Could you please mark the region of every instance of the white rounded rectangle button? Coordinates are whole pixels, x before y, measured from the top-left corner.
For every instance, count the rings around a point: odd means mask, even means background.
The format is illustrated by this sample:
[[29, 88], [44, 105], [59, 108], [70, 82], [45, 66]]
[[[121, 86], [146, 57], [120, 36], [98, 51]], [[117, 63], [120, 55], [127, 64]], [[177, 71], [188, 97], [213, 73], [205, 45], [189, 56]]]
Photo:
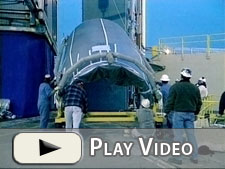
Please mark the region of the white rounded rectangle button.
[[13, 156], [15, 161], [21, 164], [73, 164], [77, 162], [81, 159], [82, 155], [82, 141], [80, 135], [76, 133], [19, 133], [14, 137], [13, 144]]

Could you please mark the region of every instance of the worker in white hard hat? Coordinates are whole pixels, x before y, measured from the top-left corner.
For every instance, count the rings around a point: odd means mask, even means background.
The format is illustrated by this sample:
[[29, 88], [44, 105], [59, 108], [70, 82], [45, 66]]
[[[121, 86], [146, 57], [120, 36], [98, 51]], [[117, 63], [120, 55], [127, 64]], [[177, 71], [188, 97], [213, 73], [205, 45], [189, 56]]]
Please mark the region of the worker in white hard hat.
[[[161, 81], [161, 85], [160, 90], [162, 94], [162, 101], [163, 107], [162, 105], [163, 111], [164, 113], [166, 103], [167, 101], [168, 96], [171, 85], [169, 83], [170, 80], [168, 75], [167, 74], [163, 74], [160, 79]], [[172, 128], [172, 112], [171, 112], [166, 116], [167, 126], [168, 128]]]
[[142, 99], [141, 102], [141, 107], [143, 107], [138, 110], [138, 114], [139, 128], [155, 128], [153, 116], [153, 113], [150, 108], [150, 103], [149, 99]]
[[[141, 108], [137, 110], [138, 124], [138, 129], [133, 129], [132, 132], [132, 136], [134, 137], [138, 137], [142, 135], [142, 136], [146, 134], [150, 134], [151, 132], [152, 131], [148, 129], [151, 129], [155, 128], [154, 120], [153, 116], [153, 112], [150, 108], [150, 103], [149, 99], [142, 99], [141, 102]], [[147, 129], [149, 130], [146, 130]]]
[[202, 99], [206, 98], [208, 95], [208, 91], [206, 83], [206, 78], [205, 77], [201, 77], [200, 79], [199, 77], [198, 83], [196, 85], [199, 89], [200, 90], [200, 94]]
[[167, 99], [171, 85], [169, 83], [170, 80], [168, 75], [165, 74], [164, 73], [160, 79], [162, 84], [161, 83], [161, 87], [160, 90], [162, 94], [163, 104], [163, 109], [164, 109]]
[[[167, 103], [165, 109], [165, 113], [170, 113], [171, 111], [173, 112], [172, 127], [177, 130], [172, 131], [174, 132], [174, 141], [177, 142], [182, 142], [183, 140], [183, 135], [184, 130], [180, 130], [183, 128], [187, 129], [185, 131], [189, 142], [192, 144], [193, 148], [193, 152], [190, 159], [192, 163], [198, 163], [198, 148], [193, 128], [194, 128], [195, 115], [197, 115], [200, 111], [200, 107], [201, 109], [202, 102], [199, 89], [193, 84], [190, 81], [192, 74], [191, 70], [189, 68], [185, 68], [181, 70], [180, 75], [181, 73], [181, 78], [180, 82], [178, 82], [171, 86], [167, 101]], [[177, 157], [173, 157], [169, 158], [169, 162], [175, 163], [178, 164], [182, 164], [182, 160], [181, 156]]]
[[44, 78], [44, 82], [40, 84], [39, 88], [38, 103], [38, 108], [40, 116], [40, 128], [47, 128], [48, 122], [49, 121], [50, 109], [51, 97], [53, 90], [50, 85], [51, 79], [51, 78], [50, 74], [46, 74]]

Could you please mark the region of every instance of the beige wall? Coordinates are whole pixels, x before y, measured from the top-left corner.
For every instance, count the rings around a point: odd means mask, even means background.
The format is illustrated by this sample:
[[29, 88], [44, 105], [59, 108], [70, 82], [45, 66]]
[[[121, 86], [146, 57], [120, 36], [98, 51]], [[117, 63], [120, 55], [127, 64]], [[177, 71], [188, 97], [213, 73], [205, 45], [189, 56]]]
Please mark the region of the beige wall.
[[192, 80], [191, 78], [192, 83], [196, 83], [198, 79], [202, 76], [206, 77], [207, 81], [208, 88], [209, 94], [212, 94], [216, 96], [218, 100], [223, 91], [225, 91], [225, 53], [213, 53], [208, 57], [204, 54], [187, 54], [183, 55], [183, 57], [180, 55], [161, 55], [155, 59], [154, 60], [155, 63], [166, 66], [166, 69], [162, 72], [157, 73], [156, 75], [156, 79], [159, 80], [162, 74], [168, 74], [171, 80], [171, 84], [173, 84], [178, 77], [180, 80], [180, 72], [182, 68], [187, 67], [191, 69], [192, 71]]

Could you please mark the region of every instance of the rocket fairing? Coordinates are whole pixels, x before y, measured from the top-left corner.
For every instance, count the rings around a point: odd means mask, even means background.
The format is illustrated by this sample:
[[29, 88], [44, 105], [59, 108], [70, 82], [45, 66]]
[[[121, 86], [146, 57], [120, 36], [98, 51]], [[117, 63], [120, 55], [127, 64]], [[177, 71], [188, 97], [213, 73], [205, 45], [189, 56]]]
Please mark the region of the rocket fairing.
[[59, 87], [63, 87], [78, 78], [83, 80], [88, 83], [97, 81], [104, 78], [112, 84], [123, 86], [130, 86], [132, 85], [138, 87], [143, 94], [152, 93], [156, 90], [154, 78], [154, 72], [152, 68], [146, 60], [140, 53], [135, 43], [131, 40], [123, 29], [115, 23], [111, 21], [103, 19], [92, 19], [84, 22], [75, 29], [68, 38], [65, 39], [59, 56], [56, 62], [55, 73], [57, 77], [62, 77], [59, 83]]

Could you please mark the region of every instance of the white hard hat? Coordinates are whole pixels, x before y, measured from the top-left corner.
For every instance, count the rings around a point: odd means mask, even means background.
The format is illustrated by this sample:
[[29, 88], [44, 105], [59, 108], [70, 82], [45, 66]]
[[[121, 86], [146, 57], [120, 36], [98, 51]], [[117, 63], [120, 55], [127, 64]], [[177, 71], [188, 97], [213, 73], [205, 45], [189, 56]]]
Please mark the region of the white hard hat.
[[190, 69], [188, 68], [183, 68], [181, 71], [181, 75], [185, 77], [190, 78], [192, 77], [192, 73]]
[[163, 81], [168, 81], [166, 82], [170, 81], [169, 76], [165, 74], [162, 75], [160, 80]]
[[144, 99], [141, 101], [141, 105], [145, 108], [149, 108], [150, 107], [150, 103], [149, 99]]
[[206, 78], [205, 77], [201, 77], [200, 79], [199, 77], [199, 81], [205, 82], [206, 84]]
[[45, 77], [46, 78], [51, 78], [50, 74], [46, 74]]

